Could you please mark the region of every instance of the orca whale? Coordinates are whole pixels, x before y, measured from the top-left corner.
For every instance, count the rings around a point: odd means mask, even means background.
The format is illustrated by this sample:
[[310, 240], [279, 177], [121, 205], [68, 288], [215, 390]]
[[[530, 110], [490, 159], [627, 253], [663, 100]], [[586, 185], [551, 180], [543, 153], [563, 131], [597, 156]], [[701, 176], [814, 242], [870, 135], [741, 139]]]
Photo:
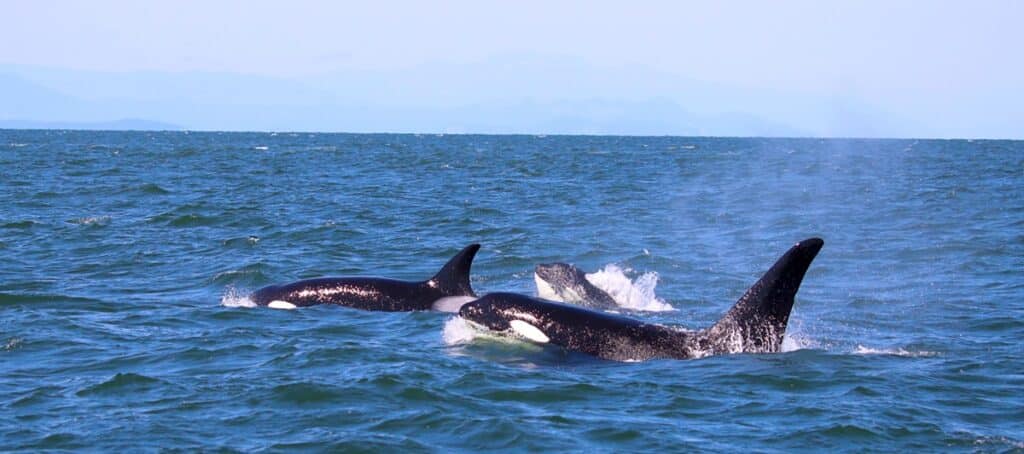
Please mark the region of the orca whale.
[[728, 353], [762, 353], [779, 351], [796, 293], [809, 266], [823, 246], [822, 239], [810, 238], [795, 245], [778, 260], [738, 301], [717, 323], [698, 332], [646, 322], [636, 319], [511, 293], [492, 293], [462, 306], [458, 314], [469, 322], [492, 331], [514, 335], [539, 343], [547, 343], [605, 359], [631, 361], [659, 358], [689, 359]]
[[411, 311], [436, 310], [456, 312], [461, 305], [477, 298], [468, 280], [472, 261], [481, 245], [472, 243], [450, 259], [438, 273], [426, 281], [414, 282], [372, 277], [338, 277], [309, 279], [282, 285], [272, 285], [259, 289], [250, 296], [251, 300], [258, 305], [279, 309], [290, 309], [321, 304], [333, 304], [372, 311]]
[[611, 295], [592, 284], [586, 277], [585, 273], [573, 265], [564, 263], [550, 263], [548, 264], [540, 264], [535, 267], [534, 277], [539, 297], [548, 300], [564, 302], [597, 309], [613, 309], [618, 308], [618, 304]]

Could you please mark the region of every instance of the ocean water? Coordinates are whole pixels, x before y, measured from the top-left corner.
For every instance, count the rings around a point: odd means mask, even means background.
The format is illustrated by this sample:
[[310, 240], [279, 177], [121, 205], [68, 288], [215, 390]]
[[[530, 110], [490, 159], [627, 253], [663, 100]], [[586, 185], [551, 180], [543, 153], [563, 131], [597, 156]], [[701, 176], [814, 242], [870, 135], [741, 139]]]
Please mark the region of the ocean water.
[[[0, 138], [0, 450], [158, 450], [164, 448], [253, 451], [388, 450], [745, 451], [892, 450], [1023, 451], [1024, 439], [1024, 141], [979, 141], [384, 135], [143, 132], [6, 131]], [[814, 235], [827, 242], [802, 283], [783, 353], [624, 363], [475, 334], [450, 313], [370, 313], [335, 306], [287, 311], [247, 307], [247, 293], [264, 285], [318, 276], [367, 275], [424, 280], [469, 242], [483, 244], [471, 274], [475, 290], [534, 293], [534, 264], [568, 260], [626, 296], [625, 314], [696, 329], [711, 324], [793, 243]]]

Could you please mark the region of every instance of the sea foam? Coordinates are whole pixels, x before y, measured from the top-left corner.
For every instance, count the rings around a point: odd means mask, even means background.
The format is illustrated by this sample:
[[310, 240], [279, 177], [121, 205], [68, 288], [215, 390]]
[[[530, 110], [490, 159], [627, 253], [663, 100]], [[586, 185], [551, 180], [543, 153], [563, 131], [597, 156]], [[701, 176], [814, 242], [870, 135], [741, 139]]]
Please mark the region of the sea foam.
[[853, 350], [852, 354], [863, 355], [886, 355], [906, 357], [927, 357], [936, 356], [940, 353], [931, 351], [912, 351], [901, 348], [887, 348], [878, 349], [861, 345], [859, 345]]
[[799, 350], [815, 348], [819, 347], [819, 343], [800, 333], [791, 333], [787, 332], [784, 336], [780, 348], [780, 352], [791, 352]]
[[448, 320], [444, 325], [442, 335], [443, 340], [446, 345], [456, 345], [469, 343], [478, 336], [478, 331], [469, 325], [466, 320], [459, 316], [455, 316]]

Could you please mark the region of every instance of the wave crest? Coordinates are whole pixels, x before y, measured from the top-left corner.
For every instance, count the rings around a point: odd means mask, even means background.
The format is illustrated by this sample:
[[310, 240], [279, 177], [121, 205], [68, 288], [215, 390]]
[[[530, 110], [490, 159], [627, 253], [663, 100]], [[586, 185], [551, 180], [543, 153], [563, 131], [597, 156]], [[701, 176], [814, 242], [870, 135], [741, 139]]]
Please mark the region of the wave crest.
[[931, 351], [910, 351], [902, 348], [886, 349], [878, 349], [859, 345], [853, 350], [852, 354], [863, 355], [886, 355], [906, 357], [927, 357], [936, 356], [940, 353]]

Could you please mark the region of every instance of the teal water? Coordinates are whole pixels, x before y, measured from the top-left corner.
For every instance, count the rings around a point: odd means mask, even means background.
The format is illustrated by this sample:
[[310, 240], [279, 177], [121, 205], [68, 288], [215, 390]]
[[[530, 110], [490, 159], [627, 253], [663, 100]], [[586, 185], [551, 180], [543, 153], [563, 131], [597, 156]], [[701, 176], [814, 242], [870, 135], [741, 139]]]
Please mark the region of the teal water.
[[[0, 450], [157, 450], [162, 448], [251, 450], [540, 450], [883, 450], [1024, 451], [1024, 141], [964, 141], [385, 135], [20, 131], [0, 131]], [[457, 320], [445, 313], [375, 313], [328, 306], [289, 311], [244, 307], [245, 294], [263, 285], [325, 275], [375, 275], [424, 280], [467, 243], [482, 243], [471, 280], [478, 293], [501, 291], [535, 292], [531, 269], [540, 262], [569, 261], [588, 271], [615, 264], [634, 280], [657, 273], [656, 296], [675, 310], [630, 315], [695, 328], [711, 324], [792, 242], [818, 235], [827, 241], [797, 296], [785, 353], [629, 363], [609, 362], [524, 343], [458, 339]]]

